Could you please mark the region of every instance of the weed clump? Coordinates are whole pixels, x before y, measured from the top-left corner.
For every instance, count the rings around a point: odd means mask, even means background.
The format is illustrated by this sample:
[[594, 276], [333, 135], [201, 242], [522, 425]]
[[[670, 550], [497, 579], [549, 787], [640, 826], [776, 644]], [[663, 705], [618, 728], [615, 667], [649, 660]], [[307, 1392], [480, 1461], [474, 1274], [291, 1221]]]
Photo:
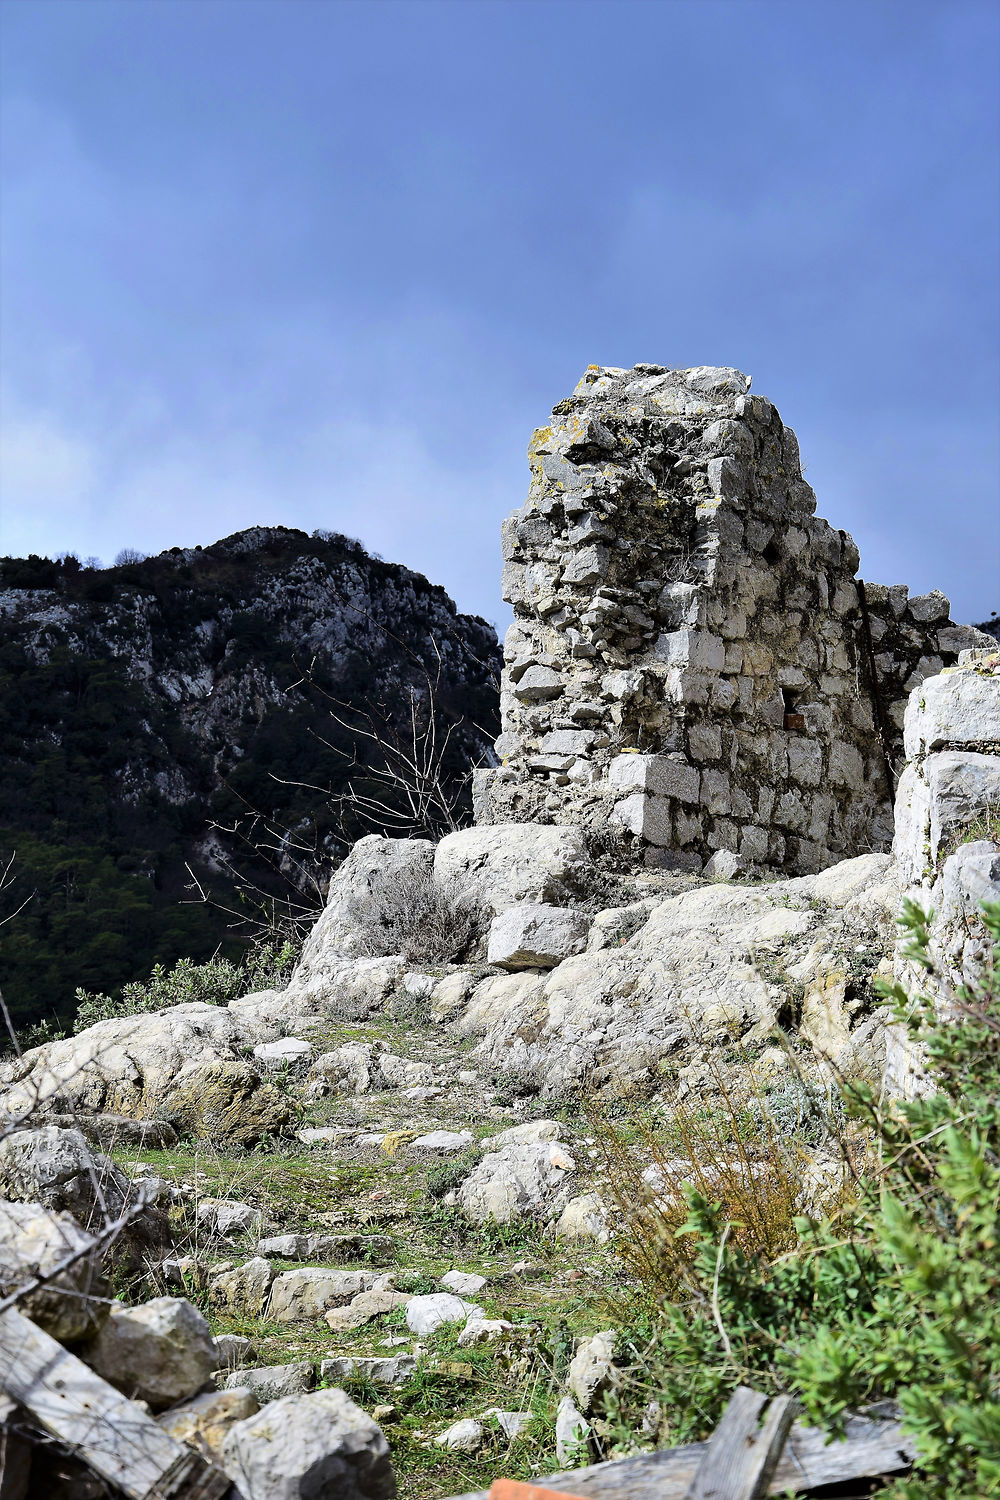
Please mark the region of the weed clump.
[[400, 955], [409, 963], [437, 963], [454, 961], [470, 952], [484, 933], [487, 923], [484, 913], [473, 903], [459, 896], [424, 871], [388, 871], [376, 888], [354, 899], [347, 913], [359, 950], [366, 955], [375, 957]]

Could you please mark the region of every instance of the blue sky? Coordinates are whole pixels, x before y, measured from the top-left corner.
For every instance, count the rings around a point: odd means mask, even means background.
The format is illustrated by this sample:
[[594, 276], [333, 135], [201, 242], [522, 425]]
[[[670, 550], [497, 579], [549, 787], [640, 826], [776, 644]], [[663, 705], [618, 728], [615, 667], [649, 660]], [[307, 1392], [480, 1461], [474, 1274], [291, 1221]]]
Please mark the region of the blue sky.
[[746, 371], [797, 431], [822, 515], [855, 534], [866, 579], [945, 589], [960, 620], [1000, 609], [1000, 501], [998, 497], [998, 6], [973, 0], [640, 0], [7, 0], [3, 12], [2, 551], [95, 554], [204, 542], [257, 522], [340, 529], [445, 585], [461, 605], [500, 623], [498, 523], [527, 490], [526, 440], [589, 363], [732, 364]]

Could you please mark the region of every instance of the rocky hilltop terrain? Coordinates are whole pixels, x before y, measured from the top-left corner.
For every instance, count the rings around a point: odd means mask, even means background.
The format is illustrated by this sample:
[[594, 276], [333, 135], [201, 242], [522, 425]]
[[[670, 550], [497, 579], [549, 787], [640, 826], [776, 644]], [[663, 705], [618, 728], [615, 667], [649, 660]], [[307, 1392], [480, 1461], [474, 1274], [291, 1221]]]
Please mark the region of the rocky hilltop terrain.
[[[693, 1374], [656, 1365], [641, 1321], [650, 1234], [681, 1222], [686, 1191], [764, 1205], [788, 1223], [841, 1204], [872, 1141], [836, 1122], [835, 1091], [848, 1081], [891, 1086], [910, 1095], [926, 1087], [923, 1062], [871, 981], [909, 972], [894, 946], [895, 918], [906, 893], [936, 910], [930, 943], [944, 995], [989, 966], [980, 902], [1000, 899], [1000, 656], [983, 652], [926, 683], [910, 702], [895, 852], [858, 855], [814, 875], [765, 881], [608, 869], [577, 829], [520, 823], [467, 828], [434, 842], [365, 837], [333, 878], [329, 898], [288, 988], [108, 1020], [5, 1065], [0, 1105], [9, 1123], [0, 1150], [0, 1267], [8, 1287], [30, 1267], [55, 1268], [102, 1223], [93, 1183], [132, 1226], [117, 1249], [86, 1259], [20, 1304], [44, 1331], [253, 1500], [478, 1496], [497, 1472], [524, 1476], [702, 1437], [718, 1415], [715, 1395], [690, 1393]], [[839, 1473], [823, 1432], [800, 1423], [781, 1480], [806, 1493]], [[916, 1450], [882, 1405], [878, 1420], [851, 1418], [875, 1472], [906, 1465]], [[111, 1496], [58, 1444], [33, 1459], [54, 1497]], [[552, 1483], [595, 1500], [630, 1493], [614, 1465]], [[442, 901], [477, 913], [477, 927], [441, 925]], [[408, 914], [402, 953], [387, 917], [401, 899]], [[371, 912], [387, 934], [382, 957], [373, 950]], [[329, 1465], [332, 1489], [311, 1488], [319, 1464]], [[470, 946], [463, 962], [448, 950], [448, 931]], [[723, 1363], [711, 1391], [740, 1378]], [[101, 1302], [111, 1275], [125, 1301]]]
[[[600, 696], [575, 680], [572, 652], [516, 664], [524, 621], [508, 641], [503, 750], [511, 770], [480, 785], [478, 823], [432, 838], [366, 835], [340, 864], [288, 984], [117, 1015], [9, 1059], [0, 1072], [0, 1287], [17, 1301], [0, 1319], [0, 1378], [9, 1440], [51, 1500], [157, 1492], [125, 1485], [94, 1432], [127, 1430], [143, 1456], [208, 1500], [482, 1500], [501, 1474], [594, 1500], [682, 1499], [730, 1395], [740, 1385], [803, 1402], [769, 1493], [831, 1494], [849, 1438], [856, 1495], [876, 1476], [917, 1475], [889, 1495], [950, 1500], [986, 1492], [1000, 1468], [1000, 1221], [1000, 657], [991, 638], [974, 637], [946, 666], [926, 659], [883, 741], [871, 693], [844, 668], [809, 676], [809, 704], [762, 719], [760, 757], [747, 773], [739, 745], [783, 684], [762, 681], [727, 724], [714, 683], [745, 674], [753, 622], [741, 622], [740, 667], [706, 663], [707, 692], [657, 714], [649, 678], [611, 683], [606, 720], [585, 715], [590, 739], [544, 747], [543, 736], [578, 733], [544, 717]], [[717, 804], [717, 739], [726, 745], [730, 798], [767, 774], [806, 812], [821, 802], [826, 837], [847, 838], [846, 804], [867, 808], [887, 755], [900, 762], [889, 848], [789, 844], [776, 799], [724, 816]], [[882, 602], [914, 652], [925, 624], [954, 632], [942, 604], [888, 589]], [[691, 399], [737, 372], [685, 371], [665, 385]], [[75, 1428], [46, 1381], [51, 1371], [89, 1401]], [[840, 745], [857, 753], [858, 775], [825, 801]], [[855, 644], [864, 620], [844, 607], [834, 631]], [[793, 529], [823, 542], [825, 531], [791, 524], [776, 540], [779, 568]], [[797, 650], [827, 630], [799, 620]], [[813, 743], [821, 779], [797, 776]], [[628, 746], [615, 739], [628, 722], [647, 736]], [[707, 623], [680, 629], [689, 655]], [[691, 688], [691, 659], [665, 679]], [[488, 820], [500, 796], [513, 816]]]
[[37, 893], [4, 943], [4, 992], [19, 1021], [70, 1007], [75, 986], [108, 990], [148, 972], [153, 962], [206, 957], [227, 934], [227, 918], [211, 907], [182, 905], [193, 872], [220, 897], [232, 894], [229, 861], [249, 880], [283, 893], [272, 864], [218, 826], [249, 825], [254, 812], [313, 851], [312, 867], [325, 871], [363, 826], [344, 829], [322, 792], [343, 789], [355, 744], [349, 730], [332, 718], [326, 693], [347, 704], [384, 703], [390, 717], [406, 718], [411, 684], [424, 694], [426, 673], [437, 682], [440, 713], [461, 723], [445, 773], [458, 784], [495, 735], [497, 641], [487, 622], [459, 614], [443, 590], [403, 566], [382, 562], [345, 537], [279, 528], [248, 529], [206, 548], [181, 549], [101, 570], [36, 557], [0, 560], [0, 734], [5, 769], [0, 788], [0, 850], [17, 851], [17, 882], [2, 896], [12, 911], [33, 888]]

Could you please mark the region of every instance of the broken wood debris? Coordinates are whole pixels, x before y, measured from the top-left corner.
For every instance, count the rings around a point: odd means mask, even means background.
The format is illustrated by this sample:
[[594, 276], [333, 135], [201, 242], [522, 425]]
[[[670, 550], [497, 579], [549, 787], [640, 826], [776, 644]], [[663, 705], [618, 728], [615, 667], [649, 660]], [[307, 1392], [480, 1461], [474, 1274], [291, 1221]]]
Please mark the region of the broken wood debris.
[[686, 1500], [761, 1500], [780, 1460], [794, 1415], [794, 1405], [789, 1397], [781, 1396], [771, 1401], [762, 1424], [759, 1418], [768, 1398], [748, 1387], [739, 1387], [730, 1400], [687, 1492]]
[[32, 1420], [131, 1500], [221, 1500], [233, 1482], [194, 1450], [170, 1436], [135, 1403], [127, 1399], [70, 1352], [13, 1307], [0, 1315], [0, 1389], [28, 1413]]
[[[832, 1484], [900, 1474], [912, 1466], [916, 1451], [896, 1420], [857, 1415], [847, 1418], [844, 1438], [830, 1441], [827, 1431], [793, 1420], [769, 1478], [766, 1474], [767, 1464], [761, 1464], [757, 1491], [716, 1489], [712, 1500], [731, 1500], [731, 1496], [801, 1494]], [[719, 1457], [698, 1481], [701, 1467], [711, 1453], [713, 1440], [612, 1461], [538, 1479], [537, 1486], [562, 1500], [688, 1500], [689, 1495], [713, 1493], [706, 1490], [691, 1491], [695, 1482], [706, 1483]], [[771, 1453], [771, 1436], [764, 1437], [765, 1428], [778, 1433], [791, 1409], [773, 1404], [763, 1427], [747, 1450], [758, 1465], [762, 1448]], [[451, 1500], [497, 1500], [493, 1492], [481, 1491], [455, 1496]], [[758, 1396], [758, 1413], [766, 1403], [766, 1397]]]

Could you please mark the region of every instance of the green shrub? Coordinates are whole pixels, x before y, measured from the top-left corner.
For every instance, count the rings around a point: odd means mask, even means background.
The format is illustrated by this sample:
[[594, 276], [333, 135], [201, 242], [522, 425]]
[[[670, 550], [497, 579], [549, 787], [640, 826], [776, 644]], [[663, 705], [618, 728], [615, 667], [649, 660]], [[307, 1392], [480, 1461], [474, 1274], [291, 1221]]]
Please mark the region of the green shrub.
[[250, 953], [244, 962], [236, 964], [220, 956], [200, 965], [183, 958], [170, 969], [161, 964], [155, 965], [148, 980], [126, 983], [119, 996], [88, 993], [81, 989], [76, 990], [77, 1010], [73, 1031], [79, 1032], [103, 1020], [158, 1010], [193, 1002], [223, 1005], [243, 995], [287, 985], [297, 957], [294, 945], [286, 943], [261, 945]]

